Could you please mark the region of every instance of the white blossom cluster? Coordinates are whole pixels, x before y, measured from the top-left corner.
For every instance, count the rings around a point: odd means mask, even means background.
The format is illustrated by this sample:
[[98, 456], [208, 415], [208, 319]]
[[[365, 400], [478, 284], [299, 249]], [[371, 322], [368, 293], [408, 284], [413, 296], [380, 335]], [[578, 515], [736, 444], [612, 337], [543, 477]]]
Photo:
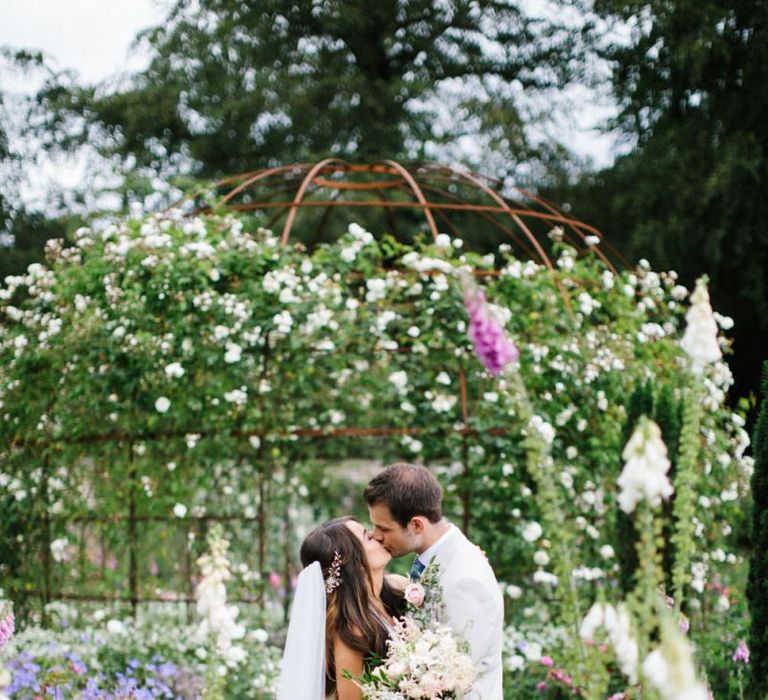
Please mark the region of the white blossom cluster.
[[638, 681], [638, 671], [639, 649], [633, 633], [631, 618], [628, 611], [622, 604], [615, 606], [604, 603], [595, 603], [582, 621], [579, 631], [580, 637], [584, 640], [596, 641], [598, 630], [604, 630], [612, 646], [622, 672], [628, 679], [633, 686]]
[[424, 630], [408, 618], [404, 618], [397, 625], [395, 633], [389, 641], [387, 654], [382, 664], [373, 671], [371, 680], [362, 682], [363, 695], [370, 700], [433, 700], [454, 695], [459, 697], [469, 690], [476, 673], [472, 660], [463, 650], [450, 628], [440, 625]]
[[[19, 630], [3, 650], [3, 660], [7, 661], [22, 652], [35, 663], [49, 665], [59, 663], [65, 666], [73, 655], [81, 660], [92, 674], [111, 672], [111, 664], [105, 664], [103, 653], [105, 648], [125, 659], [139, 659], [143, 664], [159, 663], [158, 657], [177, 666], [181, 674], [201, 683], [205, 672], [204, 665], [208, 657], [205, 646], [200, 643], [197, 632], [197, 626], [186, 623], [186, 603], [152, 603], [139, 606], [137, 618], [123, 617], [120, 610], [108, 606], [92, 608], [88, 611], [60, 602], [52, 602], [45, 608], [49, 618], [49, 627], [45, 628], [30, 624]], [[266, 630], [255, 627], [240, 641], [246, 650], [247, 658], [229, 673], [240, 673], [255, 689], [270, 693], [275, 693], [281, 652], [280, 648], [269, 644]]]
[[644, 678], [653, 689], [657, 691], [661, 700], [711, 700], [711, 694], [705, 685], [698, 680], [693, 655], [693, 650], [690, 643], [675, 626], [666, 621], [662, 629], [662, 644], [647, 655], [642, 664], [642, 673]]
[[245, 659], [245, 651], [242, 646], [233, 643], [233, 641], [243, 639], [246, 631], [244, 626], [235, 622], [239, 612], [235, 606], [227, 605], [226, 583], [231, 577], [230, 564], [228, 556], [229, 542], [224, 538], [220, 528], [212, 528], [207, 540], [209, 551], [197, 560], [201, 571], [201, 579], [195, 590], [197, 614], [202, 618], [197, 631], [199, 638], [204, 640], [210, 636], [214, 639], [217, 651], [222, 657], [227, 666], [234, 666]]
[[660, 505], [662, 499], [667, 500], [674, 491], [667, 475], [670, 467], [666, 446], [661, 437], [661, 431], [656, 423], [648, 419], [643, 419], [635, 429], [621, 454], [626, 461], [617, 483], [621, 490], [617, 499], [623, 512], [632, 513], [640, 501], [645, 500], [655, 507]]

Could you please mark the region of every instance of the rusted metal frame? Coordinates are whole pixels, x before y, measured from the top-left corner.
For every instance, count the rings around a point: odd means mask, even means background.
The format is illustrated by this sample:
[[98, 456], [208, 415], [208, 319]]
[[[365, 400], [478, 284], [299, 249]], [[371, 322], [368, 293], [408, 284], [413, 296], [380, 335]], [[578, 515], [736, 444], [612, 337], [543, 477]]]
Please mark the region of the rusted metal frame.
[[[469, 450], [469, 436], [468, 432], [464, 432], [462, 436], [462, 449], [463, 471], [464, 484], [462, 492], [463, 518], [462, 528], [465, 534], [470, 533], [471, 519], [471, 500], [470, 477]], [[463, 424], [465, 431], [469, 431], [469, 423], [468, 400], [466, 378], [464, 367], [459, 367], [459, 377], [460, 399]]]
[[296, 216], [297, 209], [314, 177], [328, 164], [336, 162], [349, 167], [349, 164], [340, 159], [333, 158], [329, 158], [321, 161], [313, 166], [305, 176], [295, 196], [291, 205], [281, 238], [281, 245], [286, 246], [292, 226]]
[[[444, 173], [437, 171], [431, 171], [424, 177], [428, 177], [433, 181], [445, 182], [454, 184], [463, 187], [467, 187], [467, 181], [459, 173], [459, 171], [451, 170]], [[500, 186], [504, 183], [497, 179], [488, 177], [484, 175], [470, 171], [469, 174], [481, 181], [486, 181], [489, 185], [495, 185]]]
[[191, 601], [194, 600], [194, 589], [192, 559], [191, 543], [189, 535], [192, 530], [188, 523], [184, 522], [185, 527], [181, 528], [183, 553], [183, 564], [182, 568], [183, 586], [187, 593], [186, 614], [188, 624], [192, 622], [193, 618], [193, 606]]
[[[265, 171], [260, 170], [243, 173], [235, 174], [219, 180], [214, 183], [214, 187], [219, 188], [230, 183], [249, 178], [251, 178]], [[167, 207], [162, 213], [166, 213], [171, 210], [179, 207], [185, 202], [194, 199], [194, 194], [190, 193], [185, 195], [175, 202]], [[277, 168], [271, 168], [272, 171], [291, 168], [295, 166], [280, 166]]]
[[500, 195], [485, 185], [476, 178], [466, 173], [460, 173], [461, 176], [467, 179], [479, 188], [498, 204], [507, 210], [510, 216], [523, 231], [533, 245], [539, 255], [541, 260], [548, 269], [552, 278], [553, 282], [557, 288], [571, 318], [574, 318], [572, 307], [566, 291], [557, 277], [551, 261], [541, 246], [537, 239], [520, 217], [520, 216], [511, 209]]
[[[285, 588], [286, 594], [283, 600], [283, 611], [284, 623], [288, 625], [289, 619], [289, 613], [292, 597], [289, 593], [291, 589], [290, 583], [293, 573], [293, 553], [295, 549], [292, 536], [293, 532], [293, 526], [291, 516], [291, 499], [289, 494], [286, 498], [283, 514], [283, 579], [285, 583]], [[288, 484], [291, 480], [291, 473], [293, 466], [293, 460], [288, 460], [285, 464], [285, 483]]]
[[[88, 602], [95, 602], [97, 601], [118, 603], [123, 602], [131, 602], [131, 597], [128, 595], [115, 595], [63, 592], [58, 592], [53, 594], [53, 599], [64, 600], [70, 600]], [[191, 604], [197, 602], [193, 596], [170, 598], [157, 595], [148, 595], [139, 597], [138, 603], [154, 602], [172, 604], [178, 604], [182, 603]], [[240, 598], [228, 598], [228, 602], [237, 603], [258, 604], [258, 600], [256, 597]], [[42, 591], [38, 589], [25, 589], [24, 593], [31, 596], [41, 595]]]
[[51, 543], [52, 539], [51, 526], [51, 520], [49, 514], [49, 457], [46, 449], [42, 461], [42, 469], [40, 489], [42, 504], [42, 548], [43, 586], [40, 597], [42, 605], [41, 622], [44, 627], [48, 624], [48, 618], [46, 607], [52, 600], [52, 560]]
[[523, 193], [525, 196], [551, 212], [560, 216], [571, 224], [579, 227], [581, 236], [581, 230], [586, 231], [603, 239], [603, 235], [600, 230], [576, 218], [565, 215], [564, 212], [553, 203], [548, 200], [525, 189], [521, 188], [517, 188], [519, 192]]
[[[272, 230], [272, 226], [290, 209], [291, 204], [288, 202], [281, 202], [277, 204], [283, 204], [282, 208], [278, 211], [267, 221], [266, 226], [267, 230]], [[270, 193], [270, 197], [277, 194], [281, 194], [296, 189], [293, 187], [285, 187], [273, 193]], [[258, 204], [266, 203], [266, 198]], [[330, 201], [336, 201], [335, 199]]]
[[[329, 219], [332, 208], [330, 207], [326, 207], [322, 215], [319, 223], [315, 230], [315, 235], [312, 242], [310, 243], [310, 247], [320, 240], [323, 231]], [[340, 191], [336, 196], [336, 197], [340, 196]], [[336, 201], [335, 199], [331, 201]]]
[[[389, 200], [389, 205], [394, 208], [403, 208], [436, 210], [441, 209], [468, 212], [485, 212], [501, 214], [509, 216], [516, 215], [558, 224], [568, 223], [569, 219], [554, 214], [504, 206], [427, 202], [423, 205], [417, 202], [399, 201]], [[253, 202], [245, 204], [237, 204], [229, 207], [233, 210], [240, 211], [295, 207], [295, 208], [332, 206], [347, 207], [381, 207], [381, 200], [313, 200], [307, 199], [296, 204], [287, 201], [267, 202]]]
[[[183, 437], [191, 432], [200, 435], [201, 439], [223, 435], [239, 438], [260, 437], [268, 435], [281, 439], [288, 439], [292, 437], [325, 438], [331, 439], [343, 437], [370, 437], [405, 434], [416, 435], [430, 432], [417, 429], [380, 427], [366, 428], [355, 427], [326, 430], [319, 428], [300, 428], [289, 432], [273, 433], [262, 430], [232, 430], [228, 432], [209, 430], [191, 430], [150, 433], [135, 435], [125, 435], [107, 434], [86, 436], [71, 440], [57, 439], [55, 443], [78, 444], [117, 443], [130, 441], [153, 442]], [[505, 434], [492, 431], [487, 434], [501, 435]], [[461, 433], [464, 429], [454, 429], [454, 432]], [[468, 433], [475, 434], [474, 428]]]
[[439, 210], [435, 210], [436, 214], [440, 220], [453, 235], [457, 238], [461, 236], [460, 232], [457, 229], [451, 222], [447, 216], [443, 211]]
[[[539, 218], [544, 218], [554, 223], [561, 223], [578, 231], [582, 238], [586, 235], [582, 231], [586, 231], [603, 239], [602, 233], [596, 228], [578, 219], [565, 215], [560, 209], [550, 202], [526, 189], [514, 187], [526, 199], [538, 204], [550, 212], [551, 216], [541, 216], [540, 213], [528, 209], [522, 210], [512, 206], [513, 211], [533, 217], [539, 214]], [[444, 180], [455, 183], [457, 177], [467, 180], [487, 194], [494, 191], [483, 184], [483, 180], [500, 185], [504, 185], [500, 180], [473, 172], [463, 173], [452, 169], [446, 165], [441, 166], [449, 173], [448, 177], [440, 175], [433, 175], [433, 179]], [[500, 199], [506, 202], [507, 198], [499, 194]], [[498, 201], [495, 196], [494, 201]], [[610, 261], [605, 262], [610, 265]]]
[[385, 215], [390, 228], [395, 235], [399, 235], [399, 230], [391, 208], [388, 206], [389, 202], [384, 193], [384, 191], [378, 191], [377, 193], [380, 199], [383, 203], [383, 206], [385, 210]]
[[[513, 230], [506, 227], [489, 213], [485, 211], [475, 211], [479, 216], [491, 223], [508, 236], [515, 239], [516, 243], [523, 251], [527, 255], [532, 258], [535, 257], [535, 253], [526, 243], [525, 239], [516, 235]], [[438, 193], [455, 200], [461, 200], [458, 196], [432, 187], [424, 186], [424, 189]], [[439, 208], [435, 208], [436, 213], [440, 216], [442, 220], [447, 220]], [[497, 213], [507, 213], [499, 209]]]
[[[267, 521], [268, 517], [267, 510], [267, 489], [266, 484], [268, 476], [267, 472], [269, 456], [267, 452], [267, 446], [266, 439], [261, 438], [257, 452], [257, 463], [259, 467], [258, 493], [259, 499], [257, 512], [258, 534], [257, 565], [262, 581], [267, 580], [266, 563], [267, 554], [266, 549]], [[266, 381], [268, 377], [269, 351], [269, 334], [268, 332], [262, 352], [262, 362], [261, 381]], [[264, 394], [260, 394], [259, 405], [262, 424], [267, 413]], [[265, 590], [263, 586], [258, 591], [259, 602], [263, 607]]]
[[[205, 514], [198, 516], [186, 516], [182, 518], [167, 516], [156, 516], [136, 515], [135, 519], [137, 523], [142, 522], [148, 523], [155, 522], [170, 522], [189, 523], [200, 522], [257, 521], [257, 516], [249, 517], [242, 516], [214, 514]], [[50, 520], [62, 520], [72, 523], [119, 523], [127, 520], [127, 516], [119, 514], [107, 515], [97, 515], [79, 516], [71, 517], [63, 514], [59, 516], [53, 516]]]
[[[575, 320], [575, 317], [570, 300], [566, 291], [556, 274], [551, 262], [547, 256], [544, 260], [554, 284], [557, 288], [564, 303], [567, 311], [571, 318]], [[530, 238], [534, 236], [523, 222], [517, 215], [511, 216]], [[540, 249], [538, 242], [535, 245]]]
[[[569, 220], [565, 225], [576, 235], [580, 237], [580, 242], [584, 243], [586, 239], [587, 235], [596, 235], [602, 242], [604, 238], [601, 232], [597, 229], [593, 227], [574, 220]], [[523, 194], [546, 209], [556, 214], [563, 214], [560, 210], [551, 203], [525, 189], [519, 189]], [[593, 247], [594, 251], [598, 256], [609, 268], [615, 275], [617, 270], [599, 247]]]
[[[623, 267], [629, 267], [629, 263], [612, 243], [604, 236], [600, 230], [580, 220], [573, 217], [566, 217], [567, 225], [578, 231], [578, 233], [584, 237], [583, 231], [596, 235], [601, 239], [600, 245], [611, 253], [620, 263]], [[551, 211], [562, 213], [560, 209], [556, 205], [545, 198], [531, 194], [532, 199], [542, 206]], [[609, 260], [601, 255], [601, 251], [597, 250], [598, 254], [616, 275], [618, 271]], [[519, 190], [522, 192], [527, 193], [527, 190]]]
[[414, 178], [403, 166], [396, 162], [391, 160], [385, 160], [381, 162], [395, 169], [406, 181], [411, 188], [416, 198], [423, 210], [434, 239], [438, 237], [438, 231], [428, 203], [420, 187]]
[[541, 260], [550, 270], [554, 271], [552, 264], [547, 255], [532, 232], [525, 226], [519, 216], [520, 212], [514, 211], [505, 201], [500, 195], [472, 175], [467, 173], [459, 173], [460, 176], [473, 184], [494, 201], [503, 210], [512, 218], [523, 231], [535, 249]]
[[[249, 177], [219, 200], [218, 205], [222, 206], [238, 194], [243, 191], [252, 186], [254, 183], [282, 172], [290, 172], [296, 169], [298, 166], [279, 166], [253, 173]], [[216, 183], [217, 187], [227, 184], [231, 179], [227, 178]], [[241, 176], [235, 176], [236, 179]]]
[[321, 177], [315, 177], [313, 181], [317, 186], [329, 189], [333, 189], [355, 191], [371, 191], [389, 189], [401, 187], [404, 181], [400, 179], [389, 182], [382, 182], [360, 183], [329, 180]]
[[128, 532], [129, 567], [128, 572], [128, 587], [133, 617], [136, 618], [139, 595], [138, 582], [138, 546], [136, 490], [138, 485], [137, 478], [137, 472], [134, 455], [133, 441], [129, 441], [127, 445], [129, 454], [128, 483], [129, 494]]

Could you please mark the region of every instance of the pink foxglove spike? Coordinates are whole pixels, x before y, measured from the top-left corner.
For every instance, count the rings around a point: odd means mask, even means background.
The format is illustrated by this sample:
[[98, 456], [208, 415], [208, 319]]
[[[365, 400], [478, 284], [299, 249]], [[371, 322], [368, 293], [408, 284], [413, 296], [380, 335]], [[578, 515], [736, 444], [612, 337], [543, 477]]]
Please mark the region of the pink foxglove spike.
[[15, 621], [13, 612], [6, 606], [0, 606], [0, 649], [6, 645], [13, 635], [15, 630]]
[[502, 325], [492, 312], [487, 302], [483, 291], [477, 288], [473, 282], [465, 282], [464, 289], [464, 301], [470, 318], [468, 334], [478, 358], [490, 373], [496, 376], [502, 373], [507, 366], [518, 361], [519, 357], [519, 350], [508, 337]]

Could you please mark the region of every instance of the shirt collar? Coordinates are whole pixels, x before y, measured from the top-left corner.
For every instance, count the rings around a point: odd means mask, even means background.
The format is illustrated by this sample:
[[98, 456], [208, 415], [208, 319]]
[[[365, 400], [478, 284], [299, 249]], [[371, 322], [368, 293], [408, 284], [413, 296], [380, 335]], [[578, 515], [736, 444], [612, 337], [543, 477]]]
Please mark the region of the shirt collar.
[[449, 527], [447, 531], [423, 553], [418, 556], [419, 560], [426, 566], [428, 566], [438, 551], [445, 543], [449, 539], [457, 532], [456, 526], [449, 522]]

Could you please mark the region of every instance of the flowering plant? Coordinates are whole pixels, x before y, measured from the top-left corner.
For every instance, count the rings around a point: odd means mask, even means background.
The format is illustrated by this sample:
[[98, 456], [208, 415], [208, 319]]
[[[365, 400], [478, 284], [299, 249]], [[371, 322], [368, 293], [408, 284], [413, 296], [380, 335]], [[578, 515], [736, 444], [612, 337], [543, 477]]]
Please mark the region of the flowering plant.
[[470, 688], [475, 672], [473, 663], [463, 646], [448, 627], [438, 624], [431, 628], [423, 628], [411, 618], [405, 616], [397, 623], [393, 636], [388, 643], [388, 653], [382, 664], [362, 678], [360, 684], [365, 700], [406, 700], [411, 699], [432, 700], [463, 697]]
[[0, 601], [0, 650], [6, 645], [13, 635], [15, 630], [15, 620], [13, 612], [9, 605]]

